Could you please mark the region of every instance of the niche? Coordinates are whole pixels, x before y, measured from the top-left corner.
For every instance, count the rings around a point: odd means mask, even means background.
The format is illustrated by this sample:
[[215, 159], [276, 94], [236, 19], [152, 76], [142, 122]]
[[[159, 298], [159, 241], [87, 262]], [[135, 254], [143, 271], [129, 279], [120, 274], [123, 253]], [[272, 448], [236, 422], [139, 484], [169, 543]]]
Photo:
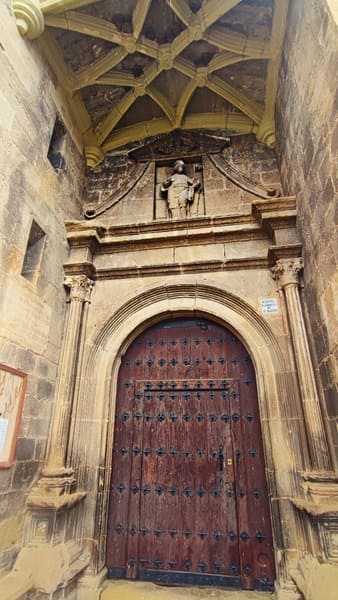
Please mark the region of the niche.
[[46, 237], [45, 233], [35, 220], [33, 220], [30, 231], [25, 254], [22, 268], [21, 275], [31, 282], [35, 282], [39, 272]]
[[56, 117], [52, 135], [47, 155], [49, 161], [53, 167], [55, 171], [59, 172], [65, 168], [65, 158], [66, 134], [66, 130], [62, 122], [59, 117]]
[[[184, 157], [182, 162], [184, 163], [184, 174], [192, 181], [197, 182], [196, 192], [192, 194], [188, 207], [187, 214], [187, 218], [201, 216], [205, 216], [205, 202], [203, 184], [203, 173], [202, 160], [201, 156]], [[165, 159], [156, 161], [155, 181], [155, 196], [154, 219], [166, 219], [170, 218], [170, 212], [168, 209], [167, 194], [163, 188], [163, 183], [170, 180], [170, 178], [175, 172], [175, 163], [178, 161], [174, 159], [169, 160]], [[182, 160], [180, 157], [178, 160]]]

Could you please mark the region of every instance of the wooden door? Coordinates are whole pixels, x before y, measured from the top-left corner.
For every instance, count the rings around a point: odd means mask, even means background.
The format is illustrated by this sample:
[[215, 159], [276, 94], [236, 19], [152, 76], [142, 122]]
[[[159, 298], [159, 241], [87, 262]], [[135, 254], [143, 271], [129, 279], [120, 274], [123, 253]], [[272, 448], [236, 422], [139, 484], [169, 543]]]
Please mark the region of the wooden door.
[[133, 342], [123, 358], [119, 373], [107, 542], [107, 562], [109, 577], [141, 579], [176, 584], [216, 585], [239, 588], [272, 590], [275, 573], [271, 529], [254, 370], [250, 357], [241, 342], [222, 326], [203, 319], [186, 319], [165, 321], [150, 328]]

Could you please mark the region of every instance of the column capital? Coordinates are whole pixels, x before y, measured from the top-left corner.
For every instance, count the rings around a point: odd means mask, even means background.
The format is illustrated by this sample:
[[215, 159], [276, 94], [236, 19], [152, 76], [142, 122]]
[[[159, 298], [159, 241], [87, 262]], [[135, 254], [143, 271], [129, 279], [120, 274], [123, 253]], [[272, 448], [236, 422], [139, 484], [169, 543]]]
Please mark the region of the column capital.
[[299, 274], [303, 268], [303, 262], [302, 258], [293, 258], [291, 259], [281, 259], [277, 260], [275, 266], [272, 267], [271, 270], [273, 278], [277, 281], [282, 289], [289, 285], [299, 286]]
[[92, 289], [94, 285], [94, 281], [89, 278], [85, 275], [74, 275], [65, 277], [64, 282], [65, 287], [69, 288], [70, 294], [69, 298], [69, 302], [73, 302], [73, 301], [82, 303], [89, 302]]

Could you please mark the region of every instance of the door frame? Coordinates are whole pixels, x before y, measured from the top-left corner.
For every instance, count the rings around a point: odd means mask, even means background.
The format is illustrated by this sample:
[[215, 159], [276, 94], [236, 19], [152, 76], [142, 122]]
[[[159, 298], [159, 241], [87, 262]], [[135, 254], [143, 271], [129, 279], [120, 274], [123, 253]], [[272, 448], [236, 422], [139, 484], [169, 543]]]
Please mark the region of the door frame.
[[[128, 347], [119, 371], [118, 386], [117, 413], [127, 418], [136, 400], [140, 412], [155, 414], [164, 410], [164, 404], [156, 397], [160, 390], [168, 394], [170, 406], [165, 412], [175, 412], [178, 429], [173, 425], [161, 425], [152, 430], [151, 419], [146, 419], [149, 425], [144, 427], [139, 420], [124, 419], [126, 426], [115, 428], [115, 434], [120, 440], [114, 440], [115, 450], [112, 463], [112, 487], [108, 520], [110, 524], [107, 542], [107, 565], [109, 578], [146, 579], [155, 581], [188, 582], [193, 585], [210, 585], [271, 591], [272, 584], [275, 580], [275, 559], [271, 542], [271, 518], [267, 492], [264, 457], [262, 453], [262, 444], [255, 376], [246, 348], [232, 332], [213, 320], [186, 317], [182, 320], [173, 317], [148, 328]], [[205, 449], [211, 443], [214, 451], [224, 447], [226, 458], [232, 457], [219, 466], [219, 459], [211, 458], [208, 451], [196, 459], [194, 451], [189, 461], [199, 470], [200, 485], [209, 493], [223, 481], [225, 500], [211, 499], [210, 511], [214, 510], [212, 523], [205, 521], [206, 499], [197, 500], [190, 490], [197, 503], [192, 511], [199, 510], [202, 521], [194, 525], [189, 521], [191, 510], [186, 514], [185, 501], [176, 506], [184, 521], [178, 515], [170, 517], [171, 527], [175, 527], [179, 546], [184, 537], [181, 529], [190, 526], [196, 535], [200, 528], [208, 531], [208, 538], [199, 549], [202, 554], [194, 553], [198, 550], [192, 541], [193, 556], [189, 556], [195, 567], [190, 569], [183, 569], [182, 556], [178, 558], [176, 541], [171, 543], [171, 549], [158, 548], [158, 554], [149, 546], [149, 536], [145, 537], [133, 531], [131, 536], [127, 534], [132, 524], [138, 531], [141, 526], [139, 519], [156, 533], [156, 526], [170, 527], [166, 520], [170, 496], [159, 494], [160, 498], [152, 495], [160, 512], [153, 523], [154, 514], [147, 509], [148, 497], [144, 502], [141, 490], [143, 483], [151, 484], [153, 490], [156, 482], [162, 486], [163, 474], [158, 480], [155, 472], [148, 472], [144, 480], [142, 452], [120, 454], [116, 449], [128, 445], [153, 448], [165, 447], [167, 426], [175, 437], [169, 442], [182, 451], [186, 443], [188, 448], [198, 450], [197, 438], [181, 438], [182, 426], [186, 435], [202, 435], [204, 442], [209, 437], [209, 444], [203, 443], [200, 447]], [[251, 531], [250, 536], [254, 535], [250, 521], [259, 510], [262, 521], [257, 521], [255, 531], [264, 530], [269, 542], [265, 549], [253, 538], [245, 541], [240, 532]], [[206, 342], [215, 342], [208, 346], [209, 355], [213, 358], [207, 371], [194, 372], [195, 359], [205, 352]], [[251, 552], [267, 553], [270, 559], [268, 569], [269, 581], [261, 578], [259, 561], [255, 560]], [[213, 534], [216, 529], [237, 532], [232, 539], [213, 548]], [[167, 466], [167, 457], [160, 460], [161, 468], [186, 469], [187, 462], [176, 459]], [[256, 486], [262, 491], [262, 498], [252, 513], [254, 500], [250, 501], [249, 489], [253, 490]], [[176, 486], [182, 480], [173, 473], [164, 470], [165, 489], [170, 483]], [[180, 420], [187, 409], [192, 416], [198, 412], [206, 413], [206, 419], [201, 419], [199, 424], [193, 419]], [[188, 391], [189, 403], [178, 406], [177, 398], [170, 400], [173, 385], [181, 399]], [[221, 417], [210, 431], [208, 415], [210, 411]], [[225, 571], [214, 571], [212, 565], [217, 556], [217, 561], [224, 563]], [[244, 417], [250, 411], [257, 416], [253, 424], [248, 425]], [[247, 500], [239, 500], [238, 485], [247, 490]], [[146, 371], [134, 361], [145, 352], [147, 357], [142, 361]], [[170, 364], [171, 352], [180, 357], [172, 369]], [[249, 448], [257, 448], [258, 455], [253, 464]], [[208, 563], [202, 572], [198, 568], [198, 561], [203, 558]], [[235, 447], [243, 449], [241, 461], [234, 456]], [[118, 534], [113, 530], [117, 522], [126, 524]], [[238, 564], [239, 570], [235, 572], [228, 570], [230, 562]], [[155, 568], [154, 560], [160, 556], [166, 562]], [[147, 565], [137, 562], [140, 555], [147, 558]], [[182, 336], [191, 340], [191, 346], [186, 344], [182, 345]], [[181, 566], [169, 565], [172, 558], [176, 558]], [[136, 481], [138, 488], [131, 493], [129, 486]], [[121, 559], [121, 543], [126, 553], [126, 560]], [[135, 557], [134, 565], [129, 565], [127, 556]], [[215, 338], [224, 338], [224, 345], [219, 346]], [[241, 415], [240, 423], [236, 424], [236, 411]], [[202, 406], [199, 401], [199, 391], [203, 392]], [[206, 470], [200, 470], [205, 461], [209, 464]], [[211, 404], [204, 399], [214, 394]], [[208, 479], [211, 471], [215, 476], [211, 483]], [[248, 562], [252, 568], [251, 574], [245, 571], [248, 567]], [[173, 347], [169, 341], [173, 336], [176, 340]], [[224, 412], [233, 417], [224, 419]], [[120, 471], [117, 479], [115, 473], [116, 467]], [[246, 435], [250, 436], [250, 445], [246, 440]], [[116, 501], [120, 509], [115, 513]], [[138, 539], [143, 549], [138, 550]], [[229, 363], [228, 367], [223, 367], [224, 361]], [[231, 389], [235, 394], [235, 402], [232, 397]], [[126, 487], [119, 489], [122, 481]], [[145, 359], [151, 356], [151, 364]], [[150, 337], [155, 344], [148, 343]], [[182, 357], [190, 358], [187, 363]], [[152, 391], [143, 394], [147, 388]], [[235, 355], [239, 360], [231, 360]], [[254, 475], [251, 468], [255, 464]], [[159, 341], [168, 338], [166, 343]]]
[[[73, 446], [69, 461], [78, 473], [79, 484], [85, 481], [85, 488], [88, 492], [82, 515], [82, 528], [84, 536], [91, 548], [91, 574], [95, 575], [105, 568], [106, 535], [117, 385], [118, 374], [122, 356], [133, 340], [142, 332], [155, 323], [172, 317], [189, 316], [209, 318], [234, 333], [247, 349], [252, 359], [255, 370], [265, 463], [265, 469], [270, 505], [278, 588], [293, 591], [294, 587], [289, 572], [296, 566], [301, 553], [299, 546], [301, 524], [290, 500], [296, 493], [294, 471], [299, 459], [295, 445], [290, 443], [287, 406], [290, 393], [290, 372], [293, 368], [266, 320], [246, 302], [223, 289], [203, 284], [186, 283], [153, 287], [127, 301], [109, 318], [90, 347], [80, 375], [79, 400], [76, 413], [73, 417]], [[292, 394], [296, 397], [298, 393], [295, 382]], [[81, 409], [86, 413], [81, 416]]]

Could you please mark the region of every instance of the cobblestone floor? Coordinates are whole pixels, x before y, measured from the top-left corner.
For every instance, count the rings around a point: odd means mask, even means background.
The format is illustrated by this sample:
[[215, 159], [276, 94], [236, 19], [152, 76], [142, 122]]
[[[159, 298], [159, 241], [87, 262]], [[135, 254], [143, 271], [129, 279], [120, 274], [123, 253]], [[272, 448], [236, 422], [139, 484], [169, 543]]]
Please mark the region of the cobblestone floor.
[[139, 582], [111, 581], [106, 583], [106, 587], [101, 595], [101, 600], [210, 600], [275, 600], [274, 594], [239, 591], [228, 591], [219, 589], [203, 587], [167, 587], [159, 586], [151, 583]]

